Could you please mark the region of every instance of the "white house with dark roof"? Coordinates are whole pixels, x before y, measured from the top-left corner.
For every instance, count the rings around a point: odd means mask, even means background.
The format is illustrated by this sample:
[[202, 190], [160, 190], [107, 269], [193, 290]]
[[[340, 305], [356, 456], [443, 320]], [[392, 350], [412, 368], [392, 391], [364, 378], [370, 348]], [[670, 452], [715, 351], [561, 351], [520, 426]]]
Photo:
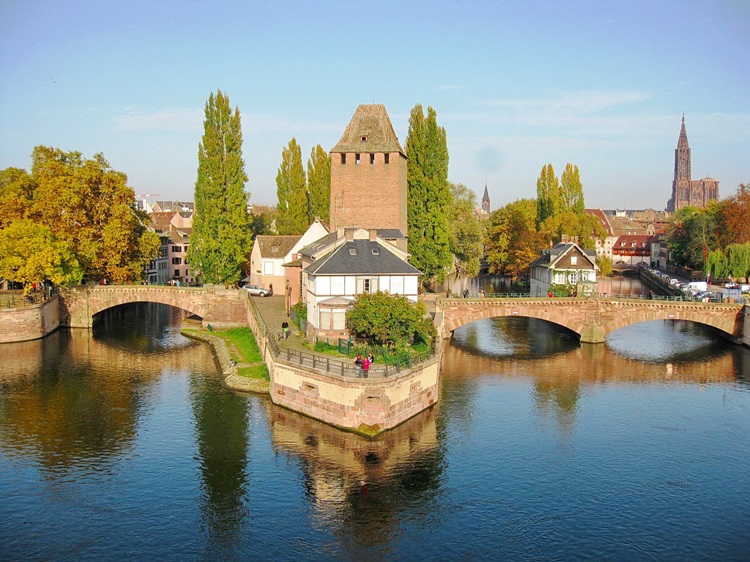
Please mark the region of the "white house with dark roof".
[[381, 291], [401, 295], [416, 303], [418, 299], [418, 280], [421, 272], [407, 262], [407, 254], [378, 235], [378, 231], [352, 228], [331, 235], [300, 251], [304, 265], [302, 270], [303, 286], [307, 307], [307, 336], [309, 340], [348, 337], [345, 321], [346, 312], [359, 294]]
[[542, 256], [531, 263], [530, 280], [530, 296], [545, 296], [549, 294], [552, 285], [573, 285], [580, 288], [585, 292], [593, 290], [596, 279], [596, 251], [582, 249], [578, 244], [564, 240], [552, 248], [543, 251]]

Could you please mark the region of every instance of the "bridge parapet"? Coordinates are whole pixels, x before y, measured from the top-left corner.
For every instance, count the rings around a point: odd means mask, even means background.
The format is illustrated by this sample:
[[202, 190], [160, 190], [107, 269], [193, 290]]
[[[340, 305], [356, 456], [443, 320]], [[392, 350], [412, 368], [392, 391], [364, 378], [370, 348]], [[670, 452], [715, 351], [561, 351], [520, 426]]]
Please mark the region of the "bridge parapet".
[[743, 304], [631, 299], [569, 298], [526, 297], [522, 298], [478, 298], [474, 299], [444, 298], [438, 300], [437, 309], [443, 312], [442, 325], [437, 326], [442, 336], [447, 337], [460, 326], [486, 318], [508, 316], [520, 316], [542, 319], [565, 327], [578, 334], [582, 343], [603, 343], [609, 333], [628, 325], [654, 320], [684, 320], [706, 324], [722, 331], [737, 341], [742, 338], [744, 321]]
[[247, 296], [246, 292], [213, 285], [201, 287], [178, 287], [147, 285], [108, 285], [104, 286], [81, 286], [61, 290], [60, 310], [61, 326], [89, 328], [93, 326], [96, 314], [113, 307], [129, 303], [144, 302], [164, 304], [185, 310], [188, 314], [202, 317], [204, 325], [211, 324], [219, 328], [245, 325]]

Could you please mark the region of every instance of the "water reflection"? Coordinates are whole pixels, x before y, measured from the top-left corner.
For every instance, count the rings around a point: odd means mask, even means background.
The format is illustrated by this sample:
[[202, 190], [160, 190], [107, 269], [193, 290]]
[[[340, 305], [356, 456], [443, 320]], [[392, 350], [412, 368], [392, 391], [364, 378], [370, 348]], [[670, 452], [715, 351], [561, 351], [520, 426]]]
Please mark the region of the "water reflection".
[[343, 550], [355, 553], [362, 546], [375, 547], [385, 553], [404, 517], [404, 512], [413, 510], [426, 511], [441, 483], [445, 462], [437, 427], [439, 407], [435, 406], [374, 440], [347, 433], [299, 414], [268, 404], [267, 413], [271, 422], [271, 436], [275, 450], [299, 459], [304, 478], [304, 490], [312, 508], [316, 524], [329, 529], [338, 539]]

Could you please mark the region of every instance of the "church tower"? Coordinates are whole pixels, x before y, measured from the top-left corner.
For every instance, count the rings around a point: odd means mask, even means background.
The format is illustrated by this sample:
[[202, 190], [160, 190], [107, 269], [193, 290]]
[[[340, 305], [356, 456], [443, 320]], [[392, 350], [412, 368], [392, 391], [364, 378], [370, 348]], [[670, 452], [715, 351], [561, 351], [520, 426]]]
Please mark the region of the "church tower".
[[380, 104], [366, 104], [358, 107], [339, 141], [330, 151], [331, 163], [331, 185], [330, 216], [331, 230], [356, 226], [368, 229], [399, 231], [402, 239], [408, 234], [407, 215], [407, 160], [406, 155], [398, 140], [384, 105]]
[[680, 133], [677, 146], [675, 151], [674, 176], [672, 186], [672, 195], [667, 204], [667, 212], [675, 212], [681, 208], [689, 205], [701, 208], [705, 207], [711, 200], [719, 200], [719, 182], [711, 178], [696, 180], [691, 180], [691, 151], [688, 141], [685, 124], [685, 118], [683, 113]]
[[485, 214], [490, 214], [490, 197], [489, 199], [487, 184], [485, 184], [485, 188], [484, 193], [482, 199], [482, 213]]

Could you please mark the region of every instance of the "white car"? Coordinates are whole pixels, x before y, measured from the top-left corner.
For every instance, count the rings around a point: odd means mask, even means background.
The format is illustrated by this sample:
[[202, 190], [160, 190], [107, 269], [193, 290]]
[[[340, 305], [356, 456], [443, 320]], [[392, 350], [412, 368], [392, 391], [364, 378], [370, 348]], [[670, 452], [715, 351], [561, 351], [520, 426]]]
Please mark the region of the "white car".
[[244, 285], [243, 289], [247, 290], [250, 295], [257, 296], [265, 297], [270, 295], [271, 293], [270, 291], [261, 287], [257, 285]]

